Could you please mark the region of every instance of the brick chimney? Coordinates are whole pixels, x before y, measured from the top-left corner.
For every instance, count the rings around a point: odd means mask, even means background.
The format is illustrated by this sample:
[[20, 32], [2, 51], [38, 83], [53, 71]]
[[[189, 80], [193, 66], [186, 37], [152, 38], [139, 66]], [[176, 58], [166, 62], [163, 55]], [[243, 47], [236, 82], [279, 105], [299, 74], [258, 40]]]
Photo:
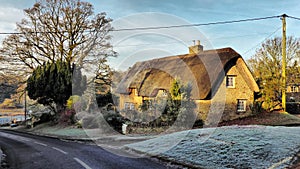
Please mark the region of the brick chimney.
[[203, 51], [203, 47], [204, 46], [200, 45], [200, 40], [198, 40], [196, 41], [194, 46], [190, 46], [189, 49], [189, 54], [197, 54]]

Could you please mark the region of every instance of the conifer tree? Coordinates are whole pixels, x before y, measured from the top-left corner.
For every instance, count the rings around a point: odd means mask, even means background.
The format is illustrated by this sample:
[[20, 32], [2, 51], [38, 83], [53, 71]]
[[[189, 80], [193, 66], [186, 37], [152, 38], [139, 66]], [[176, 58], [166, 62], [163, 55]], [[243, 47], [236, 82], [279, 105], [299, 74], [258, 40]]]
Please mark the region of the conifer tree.
[[58, 61], [55, 63], [51, 63], [49, 62], [41, 66], [39, 66], [33, 71], [32, 75], [28, 78], [27, 83], [27, 87], [28, 95], [31, 99], [39, 101], [38, 103], [52, 107], [55, 112], [59, 113], [64, 110], [66, 103], [68, 99], [72, 94], [77, 95], [82, 95], [86, 87], [86, 77], [81, 75], [81, 70], [74, 65], [71, 67], [69, 63], [65, 62]]

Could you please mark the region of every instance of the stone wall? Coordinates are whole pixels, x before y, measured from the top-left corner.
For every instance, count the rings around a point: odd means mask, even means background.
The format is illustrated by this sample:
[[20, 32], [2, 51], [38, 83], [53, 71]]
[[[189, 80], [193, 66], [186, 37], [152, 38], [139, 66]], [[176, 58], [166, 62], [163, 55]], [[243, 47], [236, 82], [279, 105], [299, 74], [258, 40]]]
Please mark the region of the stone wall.
[[[236, 68], [236, 66], [235, 66], [231, 68], [227, 74], [228, 75], [236, 75], [236, 81], [235, 88], [227, 88], [226, 91], [226, 107], [224, 111], [223, 118], [224, 121], [238, 118], [248, 116], [252, 114], [251, 106], [253, 106], [254, 98], [254, 91], [251, 90], [249, 86]], [[246, 101], [246, 111], [244, 112], [237, 112], [237, 103], [238, 99], [245, 99]], [[222, 85], [226, 85], [226, 81], [223, 81]]]
[[130, 94], [126, 95], [128, 94], [120, 94], [120, 97], [119, 110], [123, 110], [125, 108], [124, 106], [126, 102], [130, 103], [134, 103], [135, 107], [136, 110], [140, 104], [141, 106], [143, 99], [143, 97], [137, 95], [137, 90], [135, 89], [129, 89], [131, 90]]
[[[228, 71], [227, 75], [235, 75], [235, 88], [226, 88], [226, 76], [224, 79], [213, 98], [210, 100], [197, 100], [199, 116], [204, 120], [207, 125], [215, 125], [222, 121], [226, 121], [235, 119], [248, 116], [252, 114], [251, 106], [253, 106], [254, 98], [254, 93], [241, 75], [237, 69], [235, 65]], [[246, 103], [246, 112], [237, 112], [237, 103], [238, 99], [243, 99], [247, 100]]]

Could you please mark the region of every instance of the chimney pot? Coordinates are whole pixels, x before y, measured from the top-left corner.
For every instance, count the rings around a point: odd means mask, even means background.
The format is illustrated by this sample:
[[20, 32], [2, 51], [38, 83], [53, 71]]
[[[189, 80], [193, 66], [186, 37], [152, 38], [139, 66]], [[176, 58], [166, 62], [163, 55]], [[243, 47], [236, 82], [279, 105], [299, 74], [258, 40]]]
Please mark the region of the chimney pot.
[[194, 46], [190, 46], [189, 49], [189, 54], [197, 54], [203, 51], [203, 47], [200, 43], [200, 40], [196, 40], [196, 43], [194, 40], [195, 44]]

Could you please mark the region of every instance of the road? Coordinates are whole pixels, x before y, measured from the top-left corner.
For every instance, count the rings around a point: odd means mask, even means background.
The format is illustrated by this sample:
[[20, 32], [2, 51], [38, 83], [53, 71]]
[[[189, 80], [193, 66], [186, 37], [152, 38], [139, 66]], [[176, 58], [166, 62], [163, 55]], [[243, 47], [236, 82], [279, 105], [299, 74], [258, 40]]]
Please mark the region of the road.
[[18, 133], [11, 131], [6, 131], [0, 130], [0, 148], [6, 153], [8, 162], [9, 162], [11, 168], [22, 169], [34, 168], [35, 169], [53, 169], [51, 168], [60, 169], [106, 169], [133, 169], [137, 168], [150, 169], [157, 169], [168, 168], [167, 166], [151, 159], [145, 158], [131, 158], [123, 156], [119, 156], [109, 152], [96, 145], [90, 145], [82, 143], [73, 142], [56, 139], [26, 134], [24, 133]]

